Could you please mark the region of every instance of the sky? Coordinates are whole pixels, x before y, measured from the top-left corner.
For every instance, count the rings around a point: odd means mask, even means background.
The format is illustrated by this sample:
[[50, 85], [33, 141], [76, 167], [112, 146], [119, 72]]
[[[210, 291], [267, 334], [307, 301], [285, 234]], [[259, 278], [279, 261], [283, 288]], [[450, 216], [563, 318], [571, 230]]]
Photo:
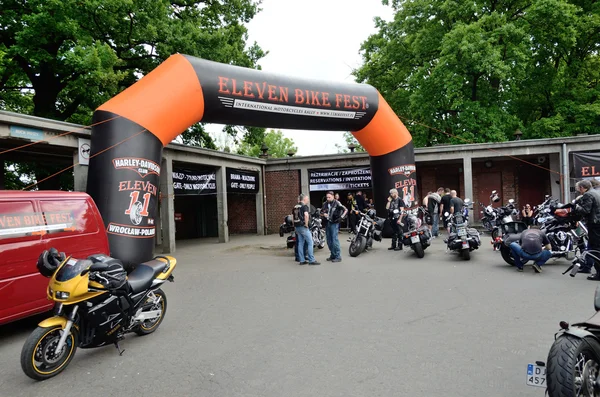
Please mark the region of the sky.
[[[390, 21], [394, 15], [391, 7], [383, 6], [380, 0], [305, 0], [299, 1], [263, 0], [262, 10], [247, 26], [249, 33], [249, 44], [255, 41], [269, 54], [258, 62], [264, 71], [312, 79], [353, 82], [352, 70], [361, 65], [360, 46], [370, 35], [376, 32], [373, 19], [377, 16]], [[343, 132], [283, 130], [285, 135], [293, 140], [298, 148], [297, 155], [307, 156], [334, 153], [338, 152], [336, 145], [346, 146], [343, 136]], [[207, 128], [210, 132], [219, 131], [221, 126], [214, 125]], [[218, 145], [225, 137], [221, 136], [216, 139]]]

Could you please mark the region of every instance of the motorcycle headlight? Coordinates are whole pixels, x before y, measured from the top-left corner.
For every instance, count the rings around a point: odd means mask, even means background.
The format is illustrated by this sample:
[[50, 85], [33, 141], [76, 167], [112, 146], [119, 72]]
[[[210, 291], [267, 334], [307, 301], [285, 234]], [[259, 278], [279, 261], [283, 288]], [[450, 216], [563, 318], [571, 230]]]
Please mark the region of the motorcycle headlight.
[[68, 299], [71, 293], [62, 291], [57, 291], [56, 294], [56, 298], [61, 300]]

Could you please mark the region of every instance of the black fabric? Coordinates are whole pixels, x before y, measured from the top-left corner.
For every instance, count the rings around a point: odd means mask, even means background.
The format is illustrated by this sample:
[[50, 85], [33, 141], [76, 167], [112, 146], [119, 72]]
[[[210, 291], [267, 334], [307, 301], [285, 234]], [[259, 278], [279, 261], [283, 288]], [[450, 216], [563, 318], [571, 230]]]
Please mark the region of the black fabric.
[[338, 200], [334, 200], [331, 202], [326, 202], [323, 207], [322, 211], [323, 211], [329, 215], [327, 219], [329, 223], [337, 224], [341, 222], [343, 213], [346, 211], [346, 207], [344, 207]]
[[299, 214], [300, 226], [307, 226], [305, 214], [308, 213], [309, 215], [309, 221], [310, 219], [310, 210], [308, 206], [303, 204], [302, 204], [299, 209]]
[[583, 194], [583, 196], [576, 202], [576, 211], [582, 215], [587, 225], [589, 226], [593, 224], [600, 224], [600, 191], [592, 189]]
[[400, 226], [397, 222], [398, 221], [392, 221], [390, 222], [392, 229], [393, 232], [392, 237], [392, 248], [395, 248], [402, 245], [402, 241], [398, 242], [401, 233]]
[[431, 216], [439, 212], [440, 205], [440, 201], [441, 199], [437, 193], [435, 193], [428, 196], [428, 203], [427, 207], [428, 211]]
[[442, 196], [440, 206], [444, 205], [443, 206], [443, 211], [446, 212], [450, 212], [450, 203], [452, 198], [450, 194], [444, 194], [446, 195]]
[[167, 265], [164, 261], [153, 260], [138, 265], [128, 276], [128, 281], [133, 293], [142, 292], [150, 287], [154, 279], [162, 272], [163, 272]]
[[300, 214], [300, 210], [302, 206], [300, 203], [295, 206], [294, 207], [292, 211], [292, 218], [294, 226], [302, 226], [303, 224], [303, 219]]
[[398, 218], [398, 214], [394, 214], [394, 210], [403, 208], [403, 204], [399, 196], [395, 199], [391, 199], [388, 211], [388, 215], [390, 219]]
[[459, 197], [454, 197], [453, 199], [452, 197], [450, 204], [454, 209], [454, 214], [462, 213], [463, 207], [464, 207], [464, 203], [462, 199]]
[[360, 195], [356, 195], [356, 197], [355, 197], [357, 209], [362, 212], [366, 207], [366, 205], [364, 197], [361, 193]]
[[544, 246], [550, 244], [550, 242], [546, 235], [543, 231], [536, 229], [527, 229], [521, 233], [520, 240], [520, 245], [523, 250], [527, 253], [531, 255], [535, 255], [541, 252]]

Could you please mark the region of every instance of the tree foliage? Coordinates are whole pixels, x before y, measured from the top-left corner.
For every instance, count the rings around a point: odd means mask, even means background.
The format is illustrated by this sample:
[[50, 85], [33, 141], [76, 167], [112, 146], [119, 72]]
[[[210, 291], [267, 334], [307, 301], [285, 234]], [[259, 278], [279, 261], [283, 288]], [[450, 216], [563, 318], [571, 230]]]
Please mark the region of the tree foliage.
[[345, 146], [342, 146], [337, 144], [335, 145], [338, 151], [338, 153], [347, 153], [351, 152], [348, 146], [353, 145], [355, 146], [354, 152], [364, 152], [366, 151], [363, 147], [350, 132], [344, 132], [343, 136], [345, 141]]
[[268, 153], [269, 157], [280, 158], [288, 156], [288, 154], [292, 152], [297, 153], [297, 148], [291, 138], [284, 137], [282, 130], [269, 130], [264, 136], [264, 140], [262, 141], [256, 141], [252, 143], [244, 141], [238, 146], [237, 153], [243, 155], [254, 157], [259, 157], [262, 152], [261, 148], [263, 143], [268, 147]]
[[[221, 62], [248, 67], [256, 67], [256, 62], [265, 54], [257, 44], [247, 46], [247, 31], [244, 24], [250, 21], [259, 10], [260, 1], [251, 0], [3, 0], [0, 15], [0, 108], [28, 113], [43, 117], [88, 124], [94, 109], [153, 69], [161, 62], [174, 53], [183, 53]], [[202, 134], [202, 129], [194, 129], [198, 133]]]
[[394, 8], [395, 16], [390, 23], [376, 18], [377, 32], [362, 44], [363, 66], [355, 71], [356, 79], [376, 86], [393, 108], [406, 121], [412, 119], [446, 132], [442, 134], [420, 125], [407, 123], [417, 146], [431, 145], [436, 136], [438, 143], [455, 143], [501, 141], [510, 139], [517, 128], [522, 129], [525, 138], [551, 137], [600, 132], [600, 2], [586, 0], [383, 0]]

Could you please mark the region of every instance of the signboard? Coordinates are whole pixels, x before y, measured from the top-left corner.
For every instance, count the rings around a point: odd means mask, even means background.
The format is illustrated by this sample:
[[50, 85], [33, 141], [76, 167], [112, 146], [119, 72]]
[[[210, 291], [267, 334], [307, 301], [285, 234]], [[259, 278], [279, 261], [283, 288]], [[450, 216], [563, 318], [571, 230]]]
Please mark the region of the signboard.
[[32, 128], [10, 125], [10, 137], [22, 138], [27, 139], [33, 141], [40, 141], [45, 139], [44, 131], [37, 129]]
[[89, 161], [91, 150], [91, 148], [90, 139], [78, 138], [78, 145], [79, 157], [78, 161], [79, 165], [89, 165]]
[[175, 195], [202, 195], [215, 194], [217, 193], [216, 186], [216, 176], [214, 171], [201, 171], [181, 169], [174, 169], [172, 176], [173, 182], [173, 186]]
[[368, 189], [372, 187], [371, 180], [371, 170], [369, 166], [363, 167], [356, 167], [325, 169], [309, 169], [309, 191], [349, 190]]
[[259, 173], [255, 171], [250, 171], [238, 169], [226, 168], [226, 173], [227, 191], [233, 193], [249, 193], [256, 194], [259, 190]]
[[600, 153], [573, 153], [574, 174], [574, 178], [581, 178], [585, 179], [590, 178], [596, 178], [600, 177]]

